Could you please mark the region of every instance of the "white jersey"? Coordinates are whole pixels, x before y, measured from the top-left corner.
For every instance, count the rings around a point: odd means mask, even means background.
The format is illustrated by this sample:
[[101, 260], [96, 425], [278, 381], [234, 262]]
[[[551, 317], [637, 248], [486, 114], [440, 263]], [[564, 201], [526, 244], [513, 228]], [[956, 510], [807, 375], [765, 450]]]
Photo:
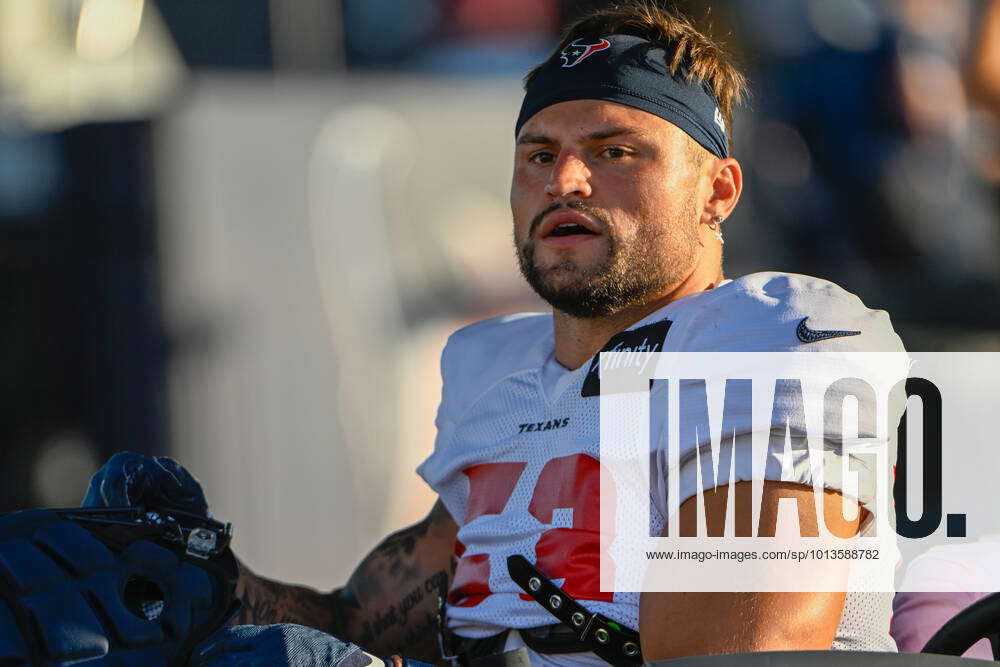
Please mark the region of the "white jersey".
[[[598, 580], [599, 538], [599, 399], [593, 396], [594, 363], [569, 372], [555, 361], [552, 314], [519, 314], [492, 319], [463, 328], [451, 336], [442, 356], [443, 394], [437, 417], [438, 434], [433, 453], [417, 470], [438, 494], [459, 527], [455, 552], [460, 558], [448, 600], [448, 624], [454, 633], [468, 637], [485, 637], [504, 630], [548, 625], [557, 621], [543, 607], [526, 596], [507, 574], [506, 557], [521, 553], [592, 612], [598, 612], [637, 630], [639, 593], [601, 593]], [[824, 280], [795, 274], [759, 273], [723, 283], [719, 287], [674, 301], [629, 328], [661, 333], [662, 348], [649, 351], [891, 351], [904, 350], [885, 312], [869, 310], [857, 297]], [[857, 650], [896, 650], [888, 631], [892, 594], [849, 594], [833, 648]], [[531, 656], [534, 664], [604, 664], [589, 652], [567, 656]], [[861, 334], [807, 342], [810, 330], [857, 331]], [[696, 494], [696, 475], [685, 475], [682, 467], [680, 502]], [[654, 501], [650, 519], [652, 534], [660, 534], [666, 510]], [[665, 485], [666, 461], [657, 461], [653, 477]], [[808, 328], [799, 326], [808, 317]]]

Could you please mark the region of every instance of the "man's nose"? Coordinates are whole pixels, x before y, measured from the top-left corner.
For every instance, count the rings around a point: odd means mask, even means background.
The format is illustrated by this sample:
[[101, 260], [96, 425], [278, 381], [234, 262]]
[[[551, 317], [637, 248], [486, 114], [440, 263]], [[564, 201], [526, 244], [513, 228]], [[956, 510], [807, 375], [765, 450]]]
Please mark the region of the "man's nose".
[[579, 156], [572, 153], [562, 153], [553, 164], [549, 180], [545, 188], [546, 195], [554, 199], [571, 196], [576, 197], [590, 197], [592, 190], [589, 180], [591, 175], [589, 169], [584, 161]]

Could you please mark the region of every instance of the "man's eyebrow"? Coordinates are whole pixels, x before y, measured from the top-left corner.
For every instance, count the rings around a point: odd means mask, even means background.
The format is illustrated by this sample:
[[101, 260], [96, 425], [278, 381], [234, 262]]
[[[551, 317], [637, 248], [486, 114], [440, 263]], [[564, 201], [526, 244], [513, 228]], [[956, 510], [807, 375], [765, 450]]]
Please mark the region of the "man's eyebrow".
[[531, 144], [550, 144], [554, 143], [554, 140], [544, 135], [523, 135], [516, 140], [516, 145]]
[[639, 128], [624, 126], [616, 126], [593, 132], [587, 135], [585, 139], [593, 141], [606, 139], [617, 136], [628, 135], [645, 135], [649, 133], [645, 130]]
[[[614, 137], [628, 135], [636, 135], [640, 136], [647, 135], [649, 132], [641, 128], [626, 126], [615, 126], [595, 131], [584, 136], [584, 139], [590, 141], [597, 141]], [[557, 142], [550, 137], [543, 135], [524, 135], [516, 140], [516, 145], [533, 144], [549, 145]]]

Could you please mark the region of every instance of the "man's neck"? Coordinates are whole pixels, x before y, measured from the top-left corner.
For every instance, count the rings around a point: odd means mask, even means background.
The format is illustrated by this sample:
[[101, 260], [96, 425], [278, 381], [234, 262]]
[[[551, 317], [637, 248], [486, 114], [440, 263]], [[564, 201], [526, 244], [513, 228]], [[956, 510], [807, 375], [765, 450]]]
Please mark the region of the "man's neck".
[[670, 303], [688, 295], [716, 287], [724, 279], [720, 270], [719, 275], [711, 280], [687, 280], [667, 293], [653, 300], [632, 306], [607, 317], [587, 319], [573, 317], [559, 310], [554, 311], [554, 332], [556, 360], [567, 369], [574, 370], [582, 365], [600, 350], [611, 337], [627, 328]]

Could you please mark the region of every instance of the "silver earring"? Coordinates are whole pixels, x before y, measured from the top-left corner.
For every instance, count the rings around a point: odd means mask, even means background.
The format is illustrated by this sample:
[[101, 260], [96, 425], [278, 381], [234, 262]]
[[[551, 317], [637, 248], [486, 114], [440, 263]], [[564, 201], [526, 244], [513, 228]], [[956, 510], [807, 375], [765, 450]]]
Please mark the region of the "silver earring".
[[712, 224], [709, 225], [709, 228], [713, 230], [720, 243], [720, 244], [724, 245], [725, 242], [722, 233], [721, 229], [721, 225], [725, 219], [722, 215], [717, 215], [712, 217]]

